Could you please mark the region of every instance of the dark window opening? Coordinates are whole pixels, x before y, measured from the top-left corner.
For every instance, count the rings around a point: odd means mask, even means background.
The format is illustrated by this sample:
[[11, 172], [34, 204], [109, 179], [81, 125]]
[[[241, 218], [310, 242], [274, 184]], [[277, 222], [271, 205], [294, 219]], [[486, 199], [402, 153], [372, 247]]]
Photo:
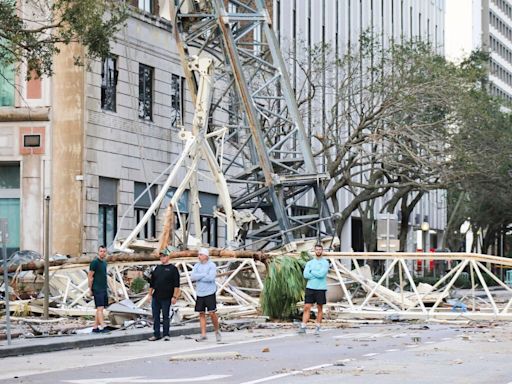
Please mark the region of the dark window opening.
[[143, 64], [139, 64], [139, 110], [138, 112], [139, 118], [150, 121], [152, 120], [152, 112], [153, 80], [153, 68]]
[[172, 74], [171, 81], [171, 125], [174, 127], [182, 126], [184, 123], [184, 90], [185, 78], [178, 75]]
[[[147, 212], [154, 200], [157, 194], [157, 186], [155, 185], [146, 191], [146, 183], [135, 182], [134, 187], [134, 206], [135, 222], [139, 223]], [[156, 215], [153, 213], [138, 235], [138, 239], [156, 239]]]
[[218, 219], [211, 216], [200, 215], [200, 219], [201, 218], [202, 240], [203, 243], [209, 244], [209, 246], [216, 247], [218, 246]]
[[118, 180], [104, 177], [99, 177], [99, 194], [98, 240], [99, 244], [109, 245], [113, 243], [117, 230], [117, 198]]
[[116, 68], [117, 59], [113, 57], [108, 57], [103, 59], [102, 67], [101, 80], [102, 78], [101, 87], [101, 107], [103, 110], [116, 111], [116, 88], [117, 82], [118, 72]]

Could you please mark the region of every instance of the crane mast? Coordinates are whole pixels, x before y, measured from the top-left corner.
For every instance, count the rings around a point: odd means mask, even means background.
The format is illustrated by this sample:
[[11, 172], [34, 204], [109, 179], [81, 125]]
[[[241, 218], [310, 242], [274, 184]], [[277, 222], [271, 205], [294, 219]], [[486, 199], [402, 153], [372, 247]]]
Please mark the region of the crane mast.
[[319, 238], [333, 235], [331, 216], [322, 186], [328, 175], [318, 173], [309, 138], [304, 126], [268, 11], [263, 0], [178, 0], [175, 5], [171, 0], [171, 11], [174, 34], [192, 99], [197, 106], [201, 76], [197, 71], [191, 70], [190, 63], [201, 58], [211, 58], [214, 68], [212, 75], [215, 89], [209, 110], [208, 133], [226, 129], [222, 139], [209, 141], [230, 191], [232, 207], [237, 224], [237, 232], [234, 236], [241, 247], [257, 249], [284, 247], [294, 250], [297, 239]]

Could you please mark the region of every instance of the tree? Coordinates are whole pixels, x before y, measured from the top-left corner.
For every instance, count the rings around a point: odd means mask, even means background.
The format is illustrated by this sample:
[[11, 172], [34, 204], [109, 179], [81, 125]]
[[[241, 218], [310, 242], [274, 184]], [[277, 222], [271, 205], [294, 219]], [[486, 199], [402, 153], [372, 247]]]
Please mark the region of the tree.
[[25, 63], [27, 67], [27, 77], [32, 76], [34, 72], [38, 77], [43, 75], [51, 76], [53, 72], [53, 56], [59, 53], [61, 44], [80, 43], [86, 48], [85, 57], [75, 57], [75, 63], [83, 63], [85, 58], [100, 58], [108, 55], [110, 48], [110, 41], [127, 17], [126, 8], [123, 2], [103, 0], [57, 0], [53, 1], [31, 0], [18, 1], [14, 0], [2, 0], [0, 4], [0, 17], [2, 21], [0, 29], [0, 68], [16, 67], [21, 63]]
[[[375, 218], [374, 200], [382, 196], [387, 203], [382, 207], [392, 213], [399, 202], [402, 212], [401, 247], [404, 248], [410, 214], [423, 194], [430, 190], [445, 188], [458, 178], [447, 151], [453, 133], [450, 127], [457, 121], [458, 116], [455, 112], [459, 97], [475, 87], [475, 80], [483, 69], [473, 66], [469, 70], [448, 62], [434, 52], [431, 45], [414, 40], [400, 45], [390, 41], [388, 47], [382, 47], [380, 40], [374, 39], [368, 34], [362, 34], [357, 49], [352, 47], [345, 55], [330, 62], [314, 59], [311, 65], [299, 64], [299, 68], [303, 69], [308, 89], [313, 91], [324, 85], [327, 94], [334, 96], [334, 101], [325, 118], [326, 124], [321, 132], [313, 133], [320, 146], [315, 154], [325, 159], [325, 168], [331, 179], [325, 194], [331, 201], [335, 211], [341, 212], [341, 219], [338, 223], [338, 231], [355, 210], [360, 210], [367, 250], [375, 250], [374, 222]], [[347, 206], [341, 207], [338, 199], [341, 188], [348, 191], [354, 196]], [[320, 73], [333, 74], [322, 85]], [[315, 92], [309, 92], [306, 97], [315, 98]], [[316, 116], [322, 116], [321, 110], [312, 112]], [[328, 57], [333, 55], [316, 55], [312, 57]], [[315, 51], [322, 51], [315, 46]], [[303, 107], [309, 103], [302, 102]]]
[[507, 232], [512, 222], [512, 117], [509, 109], [503, 108], [503, 100], [490, 97], [484, 89], [476, 89], [466, 95], [459, 106], [459, 115], [458, 128], [453, 137], [450, 154], [453, 159], [453, 167], [458, 169], [458, 173], [463, 176], [450, 188], [451, 206], [449, 225], [446, 230], [448, 237], [448, 245], [456, 248], [463, 240], [458, 233], [454, 233], [464, 221], [470, 220], [473, 232], [482, 234], [482, 252], [486, 253], [500, 234]]

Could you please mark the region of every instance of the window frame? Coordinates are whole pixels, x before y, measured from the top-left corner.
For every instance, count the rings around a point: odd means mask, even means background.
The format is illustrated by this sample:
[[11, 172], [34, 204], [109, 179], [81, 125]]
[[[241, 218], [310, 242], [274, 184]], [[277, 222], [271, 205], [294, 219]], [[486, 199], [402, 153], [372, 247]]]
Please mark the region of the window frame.
[[[171, 104], [171, 127], [178, 127], [184, 125], [185, 105], [185, 78], [177, 74], [171, 73]], [[178, 84], [178, 89], [176, 92], [175, 84]], [[178, 109], [178, 114], [174, 113]]]
[[[153, 121], [153, 103], [154, 81], [154, 68], [145, 64], [139, 63], [139, 84], [138, 115], [139, 119], [146, 121]], [[145, 76], [145, 71], [149, 72], [149, 76]]]
[[[110, 55], [102, 59], [101, 82], [101, 97], [100, 101], [101, 109], [108, 111], [116, 112], [117, 98], [117, 93], [118, 71], [117, 67], [118, 63], [118, 56]], [[112, 68], [108, 68], [109, 61], [113, 62]], [[109, 95], [109, 91], [111, 92]], [[109, 103], [109, 99], [111, 102]]]

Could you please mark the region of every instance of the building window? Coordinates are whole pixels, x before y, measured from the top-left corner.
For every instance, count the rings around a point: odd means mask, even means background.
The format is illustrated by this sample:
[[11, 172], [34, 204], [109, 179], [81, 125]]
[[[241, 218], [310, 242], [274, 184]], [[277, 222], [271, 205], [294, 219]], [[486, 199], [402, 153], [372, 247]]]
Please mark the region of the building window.
[[117, 230], [117, 195], [118, 181], [115, 179], [100, 177], [99, 180], [99, 196], [98, 241], [100, 245], [105, 245], [107, 246], [113, 243]]
[[101, 87], [101, 108], [105, 110], [116, 111], [116, 88], [117, 82], [118, 72], [116, 68], [117, 60], [115, 57], [108, 57], [103, 59], [102, 67], [101, 80], [102, 78]]
[[153, 9], [152, 4], [152, 0], [138, 0], [138, 8], [145, 11], [146, 12], [152, 13]]
[[0, 218], [7, 218], [7, 229], [8, 237], [6, 247], [8, 256], [20, 249], [20, 171], [20, 167], [19, 163], [0, 163]]
[[[135, 222], [139, 223], [150, 207], [154, 200], [157, 194], [157, 186], [155, 185], [146, 191], [147, 187], [145, 183], [135, 182], [134, 185], [134, 206]], [[156, 239], [156, 215], [153, 213], [148, 221], [138, 235], [139, 239]]]
[[218, 246], [218, 219], [213, 216], [216, 209], [218, 199], [217, 195], [208, 193], [200, 192], [199, 195], [199, 199], [201, 204], [200, 209], [201, 230], [202, 234], [201, 233], [202, 242], [214, 247]]
[[152, 110], [153, 78], [153, 68], [139, 63], [139, 118], [150, 121], [152, 120]]
[[209, 245], [209, 246], [216, 247], [218, 246], [218, 219], [212, 216], [200, 215], [201, 222], [202, 238], [202, 242]]
[[14, 69], [11, 65], [3, 68], [0, 67], [0, 107], [9, 106], [14, 106], [15, 93], [14, 82]]
[[184, 90], [185, 78], [178, 75], [172, 74], [171, 81], [171, 126], [176, 127], [183, 125], [184, 121]]

